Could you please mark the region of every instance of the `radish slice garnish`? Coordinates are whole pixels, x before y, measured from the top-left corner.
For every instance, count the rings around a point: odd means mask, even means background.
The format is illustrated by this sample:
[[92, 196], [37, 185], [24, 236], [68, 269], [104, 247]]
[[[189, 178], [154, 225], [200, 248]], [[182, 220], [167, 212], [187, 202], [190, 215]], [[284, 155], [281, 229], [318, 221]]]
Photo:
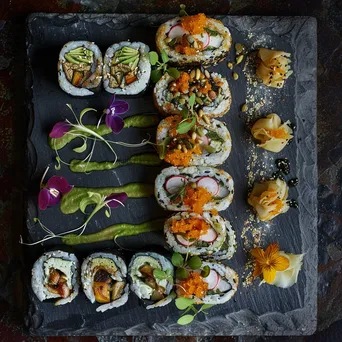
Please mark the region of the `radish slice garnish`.
[[197, 186], [199, 186], [203, 187], [207, 190], [214, 196], [216, 196], [219, 191], [219, 184], [215, 179], [208, 176], [203, 176], [196, 182]]
[[221, 186], [219, 186], [219, 190], [217, 194], [216, 193], [216, 197], [223, 198], [229, 195], [229, 191], [227, 187]]
[[223, 280], [221, 279], [217, 287], [215, 288], [217, 288], [222, 292], [227, 292], [232, 289], [232, 287], [230, 283], [225, 280]]
[[217, 272], [211, 269], [209, 275], [207, 277], [203, 278], [204, 281], [208, 283], [208, 290], [216, 289], [220, 281], [220, 277]]
[[179, 243], [184, 246], [189, 246], [193, 245], [196, 241], [197, 240], [190, 241], [186, 239], [181, 235], [176, 235], [176, 238]]
[[218, 235], [214, 229], [210, 227], [204, 235], [201, 235], [199, 239], [204, 242], [213, 242], [217, 239]]
[[183, 29], [183, 27], [179, 24], [172, 26], [169, 32], [168, 33], [168, 37], [172, 39], [180, 37], [184, 36], [183, 35], [188, 33], [187, 31]]
[[204, 33], [200, 34], [193, 35], [192, 37], [198, 41], [202, 42], [203, 46], [203, 50], [204, 49], [210, 44], [210, 35], [205, 31]]
[[165, 184], [165, 188], [168, 193], [170, 194], [174, 194], [178, 192], [182, 187], [188, 183], [188, 181], [186, 177], [182, 176], [171, 176], [173, 177], [168, 178]]
[[221, 46], [223, 39], [221, 36], [211, 36], [210, 39], [210, 46], [217, 48], [219, 48]]

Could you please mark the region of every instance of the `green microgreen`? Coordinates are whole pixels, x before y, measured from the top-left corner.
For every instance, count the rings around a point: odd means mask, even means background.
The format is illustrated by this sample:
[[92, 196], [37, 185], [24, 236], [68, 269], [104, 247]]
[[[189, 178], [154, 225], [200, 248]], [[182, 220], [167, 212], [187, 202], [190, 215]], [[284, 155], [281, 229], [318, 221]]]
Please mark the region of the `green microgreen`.
[[193, 109], [193, 107], [195, 103], [196, 98], [195, 94], [192, 94], [189, 98], [188, 102], [189, 108], [183, 108], [181, 112], [183, 119], [177, 126], [176, 130], [178, 134], [184, 134], [190, 131], [195, 125], [197, 121], [197, 119]]
[[154, 278], [160, 280], [166, 280], [170, 283], [173, 284], [172, 270], [168, 269], [165, 271], [158, 269], [154, 269], [153, 274]]
[[187, 16], [188, 16], [188, 14], [185, 10], [186, 6], [185, 4], [180, 4], [180, 8], [179, 15], [180, 17]]

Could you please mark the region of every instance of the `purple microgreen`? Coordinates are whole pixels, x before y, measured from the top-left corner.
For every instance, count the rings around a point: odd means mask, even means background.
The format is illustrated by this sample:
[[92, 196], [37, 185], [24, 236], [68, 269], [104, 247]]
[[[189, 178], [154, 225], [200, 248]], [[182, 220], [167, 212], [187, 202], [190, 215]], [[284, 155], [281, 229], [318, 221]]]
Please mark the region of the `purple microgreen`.
[[47, 183], [47, 187], [51, 189], [55, 189], [63, 195], [71, 191], [73, 187], [70, 185], [64, 177], [56, 176], [52, 176], [48, 181]]
[[124, 127], [124, 120], [119, 116], [115, 115], [107, 114], [105, 119], [106, 125], [110, 128], [111, 128], [113, 133], [116, 134], [120, 133], [121, 131]]
[[61, 121], [63, 122], [58, 122], [53, 126], [52, 130], [49, 135], [49, 137], [54, 138], [60, 138], [64, 136], [69, 131], [71, 127], [69, 123], [65, 121]]
[[115, 95], [113, 95], [111, 99], [111, 103], [109, 107], [109, 108], [106, 109], [105, 114], [106, 112], [106, 117], [105, 121], [107, 126], [112, 129], [113, 133], [118, 134], [124, 127], [124, 123], [123, 119], [119, 116], [125, 113], [129, 110], [129, 105], [126, 101], [118, 100], [115, 99]]
[[46, 210], [47, 208], [48, 207], [56, 205], [59, 203], [61, 196], [61, 194], [57, 191], [51, 190], [47, 188], [44, 188], [40, 190], [38, 198], [38, 206], [40, 210]]

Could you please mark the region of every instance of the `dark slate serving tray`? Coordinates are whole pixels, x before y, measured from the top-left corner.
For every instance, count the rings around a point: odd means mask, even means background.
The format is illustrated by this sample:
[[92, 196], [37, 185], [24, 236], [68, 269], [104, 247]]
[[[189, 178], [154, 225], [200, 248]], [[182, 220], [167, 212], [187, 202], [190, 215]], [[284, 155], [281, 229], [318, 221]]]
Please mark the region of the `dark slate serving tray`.
[[[226, 304], [213, 307], [207, 316], [201, 315], [190, 325], [185, 327], [175, 324], [180, 314], [173, 304], [154, 310], [145, 310], [139, 303], [137, 298], [131, 293], [128, 303], [122, 307], [102, 313], [96, 313], [95, 308], [82, 293], [70, 304], [58, 307], [49, 302], [40, 303], [29, 288], [29, 274], [26, 279], [30, 303], [30, 308], [26, 318], [28, 329], [33, 335], [90, 335], [94, 334], [141, 335], [307, 335], [313, 333], [316, 327], [316, 273], [317, 269], [316, 194], [317, 181], [316, 156], [316, 20], [308, 17], [257, 17], [219, 16], [220, 20], [231, 30], [234, 42], [242, 42], [250, 48], [261, 46], [271, 47], [291, 52], [294, 72], [282, 90], [270, 90], [265, 96], [267, 104], [259, 110], [261, 114], [276, 112], [285, 120], [289, 119], [297, 125], [295, 141], [276, 156], [287, 157], [291, 163], [291, 174], [299, 177], [299, 187], [290, 190], [290, 197], [298, 198], [299, 210], [292, 209], [286, 214], [275, 218], [270, 225], [256, 224], [257, 228], [263, 232], [262, 246], [277, 240], [284, 251], [295, 253], [305, 253], [303, 268], [299, 275], [298, 283], [287, 290], [265, 285], [242, 286], [244, 267], [247, 260], [247, 253], [243, 246], [246, 241], [241, 237], [245, 222], [251, 214], [246, 201], [247, 191], [247, 168], [250, 163], [252, 149], [246, 124], [246, 117], [238, 110], [246, 100], [246, 81], [241, 72], [238, 82], [232, 80], [231, 72], [227, 67], [227, 61], [234, 59], [233, 48], [230, 59], [213, 68], [227, 77], [230, 84], [233, 100], [231, 110], [222, 119], [228, 126], [232, 136], [233, 146], [232, 153], [222, 167], [231, 174], [235, 182], [235, 196], [232, 204], [222, 215], [230, 220], [237, 234], [238, 249], [232, 260], [227, 263], [239, 273], [241, 281], [238, 291], [231, 301]], [[37, 196], [40, 178], [47, 165], [51, 165], [48, 177], [56, 173], [65, 177], [76, 186], [100, 187], [120, 185], [135, 181], [153, 183], [155, 177], [161, 168], [155, 167], [131, 166], [110, 171], [94, 172], [88, 175], [74, 174], [65, 166], [58, 172], [53, 169], [55, 152], [48, 147], [47, 140], [48, 134], [55, 122], [73, 116], [64, 104], [71, 103], [77, 112], [86, 107], [94, 107], [100, 111], [108, 105], [110, 95], [103, 90], [93, 97], [74, 98], [63, 92], [58, 86], [56, 65], [59, 51], [62, 45], [71, 40], [86, 40], [95, 41], [103, 52], [112, 43], [128, 39], [144, 41], [154, 50], [154, 37], [157, 26], [172, 16], [160, 15], [32, 14], [28, 19], [27, 51], [28, 61], [27, 85], [29, 122], [28, 127], [27, 170], [28, 181], [27, 204], [27, 238], [35, 240], [43, 237], [43, 233], [32, 221], [37, 216], [55, 232], [76, 227], [85, 220], [80, 212], [66, 216], [56, 206], [40, 213], [37, 209]], [[171, 214], [159, 208], [154, 198], [129, 199], [125, 208], [117, 208], [109, 220], [103, 213], [95, 215], [95, 220], [88, 226], [87, 232], [95, 232], [114, 223], [127, 222], [137, 223], [160, 217], [165, 217]], [[134, 249], [148, 249], [163, 245], [162, 233], [150, 233], [135, 237], [119, 239], [120, 247]], [[132, 107], [128, 115], [154, 112], [150, 88], [144, 95], [127, 99]], [[78, 246], [72, 249], [80, 260], [92, 252], [107, 248], [118, 249], [114, 241], [95, 244]], [[154, 129], [138, 129], [131, 128], [123, 131], [116, 139], [123, 141], [139, 142], [149, 133], [153, 135]], [[55, 240], [41, 246], [25, 247], [28, 270], [44, 250], [56, 247], [59, 241]], [[271, 175], [276, 157], [270, 153], [254, 148], [257, 156], [262, 157], [265, 175]], [[62, 158], [67, 161], [77, 156], [71, 148], [80, 145], [78, 140], [61, 151]], [[106, 148], [98, 144], [93, 160], [99, 161], [111, 158]], [[118, 148], [119, 158], [124, 159], [138, 151]], [[257, 163], [251, 170], [257, 178], [261, 173]], [[129, 262], [130, 253], [124, 250], [125, 258]], [[85, 120], [94, 121], [94, 115], [90, 114]], [[148, 151], [149, 147], [143, 147], [139, 151]]]

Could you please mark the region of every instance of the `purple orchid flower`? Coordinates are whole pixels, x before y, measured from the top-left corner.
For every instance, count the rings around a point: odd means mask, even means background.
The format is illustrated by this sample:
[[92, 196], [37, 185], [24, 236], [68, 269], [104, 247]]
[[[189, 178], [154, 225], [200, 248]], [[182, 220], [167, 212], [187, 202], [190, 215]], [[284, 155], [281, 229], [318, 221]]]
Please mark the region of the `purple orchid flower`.
[[128, 199], [128, 195], [124, 192], [116, 194], [114, 193], [106, 197], [107, 205], [107, 206], [111, 208], [115, 208], [122, 204], [122, 202], [126, 201]]
[[52, 130], [49, 135], [49, 137], [54, 138], [60, 138], [64, 136], [70, 129], [70, 124], [64, 121], [62, 122], [58, 122], [53, 126]]
[[62, 196], [72, 190], [72, 186], [68, 184], [67, 180], [63, 177], [53, 176], [48, 181], [45, 187], [41, 187], [38, 198], [38, 203], [39, 209], [44, 210], [49, 206], [53, 206], [58, 204]]
[[119, 116], [125, 113], [129, 110], [129, 105], [126, 101], [120, 100], [115, 100], [115, 95], [113, 95], [111, 99], [111, 103], [109, 107], [105, 110], [106, 116], [105, 121], [107, 126], [112, 129], [113, 133], [118, 134], [123, 129], [124, 125], [124, 120]]

